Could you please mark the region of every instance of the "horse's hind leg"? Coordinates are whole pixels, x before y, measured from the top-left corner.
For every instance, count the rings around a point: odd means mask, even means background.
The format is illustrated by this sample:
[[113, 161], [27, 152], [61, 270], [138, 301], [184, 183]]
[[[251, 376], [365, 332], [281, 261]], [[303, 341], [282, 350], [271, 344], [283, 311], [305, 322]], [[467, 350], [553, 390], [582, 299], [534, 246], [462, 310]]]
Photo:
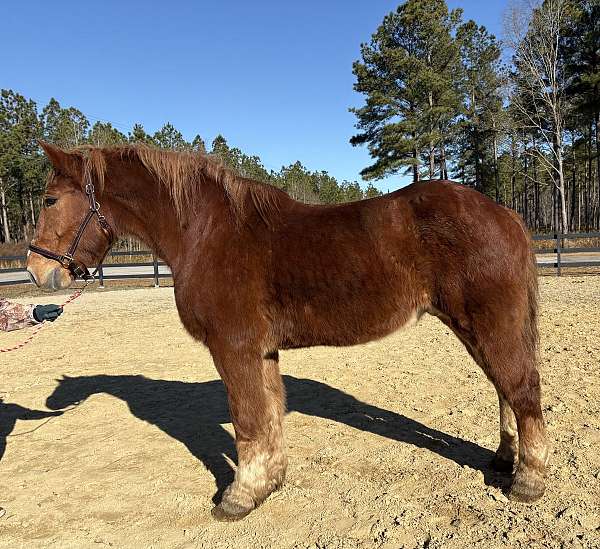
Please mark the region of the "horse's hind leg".
[[[549, 453], [541, 406], [540, 378], [536, 365], [536, 352], [532, 345], [527, 343], [523, 327], [524, 320], [512, 318], [504, 311], [512, 311], [511, 303], [496, 304], [496, 309], [489, 305], [481, 305], [476, 316], [459, 311], [454, 314], [441, 314], [435, 312], [458, 336], [495, 386], [499, 396], [501, 441], [494, 461], [496, 466], [508, 468], [518, 461], [509, 497], [517, 501], [530, 502], [542, 496], [545, 489], [544, 480]], [[515, 418], [518, 435], [518, 460], [516, 454]]]
[[212, 511], [213, 516], [219, 520], [237, 520], [244, 517], [267, 498], [269, 494], [281, 486], [284, 480], [287, 462], [283, 446], [283, 430], [282, 426], [285, 404], [285, 396], [283, 383], [279, 370], [278, 355], [276, 351], [262, 358], [253, 352], [243, 353], [215, 352], [211, 349], [215, 363], [227, 389], [231, 417], [235, 431], [238, 460], [234, 482], [226, 488], [221, 501]]
[[509, 337], [501, 337], [498, 331], [479, 336], [478, 343], [485, 372], [494, 384], [499, 394], [501, 431], [501, 440], [496, 459], [497, 464], [504, 460], [510, 463], [515, 461], [514, 450], [515, 441], [514, 425], [511, 410], [514, 414], [518, 433], [518, 463], [509, 493], [510, 498], [518, 501], [531, 502], [541, 497], [546, 489], [544, 480], [548, 458], [548, 447], [541, 405], [540, 377], [536, 366], [535, 351], [530, 349], [522, 340], [520, 331], [517, 326]]
[[549, 457], [549, 449], [541, 406], [540, 376], [533, 361], [526, 360], [524, 368], [519, 372], [505, 377], [499, 381], [500, 388], [515, 415], [518, 429], [519, 447], [518, 464], [509, 493], [511, 499], [524, 502], [531, 502], [540, 498], [545, 490], [545, 483], [544, 479]]

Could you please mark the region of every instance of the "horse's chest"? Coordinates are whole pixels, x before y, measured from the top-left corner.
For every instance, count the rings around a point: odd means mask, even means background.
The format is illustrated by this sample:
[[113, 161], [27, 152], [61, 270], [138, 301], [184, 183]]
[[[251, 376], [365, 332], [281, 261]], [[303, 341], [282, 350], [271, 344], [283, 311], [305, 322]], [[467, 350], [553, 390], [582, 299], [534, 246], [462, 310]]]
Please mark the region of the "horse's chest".
[[207, 305], [206, 301], [202, 299], [201, 291], [196, 291], [186, 285], [177, 286], [175, 284], [175, 300], [180, 319], [184, 327], [192, 337], [201, 342], [206, 343], [208, 328], [210, 324], [210, 319], [207, 313]]

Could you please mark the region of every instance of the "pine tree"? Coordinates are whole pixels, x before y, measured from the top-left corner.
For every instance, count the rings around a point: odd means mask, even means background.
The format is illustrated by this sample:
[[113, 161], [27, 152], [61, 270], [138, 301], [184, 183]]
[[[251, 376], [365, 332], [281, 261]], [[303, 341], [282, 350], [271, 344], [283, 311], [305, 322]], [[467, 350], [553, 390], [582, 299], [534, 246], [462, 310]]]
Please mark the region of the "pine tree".
[[355, 182], [344, 181], [342, 184], [343, 195], [344, 197], [344, 202], [348, 202], [360, 200], [363, 198], [363, 194], [358, 182], [354, 181]]
[[437, 158], [440, 176], [444, 177], [447, 171], [445, 151], [451, 127], [459, 112], [460, 98], [454, 82], [459, 66], [458, 46], [452, 35], [460, 20], [461, 10], [449, 12], [445, 0], [408, 0], [395, 11], [386, 16], [369, 43], [361, 46], [362, 61], [354, 62], [353, 71], [357, 79], [354, 90], [367, 96], [365, 106], [351, 110], [359, 118], [356, 127], [362, 132], [350, 139], [353, 145], [367, 144], [375, 163], [360, 172], [365, 179], [379, 178], [407, 169], [412, 170], [414, 182], [420, 179], [422, 157], [425, 157], [430, 178], [435, 176]]
[[77, 109], [72, 107], [66, 109], [62, 108], [56, 99], [51, 98], [49, 102], [44, 108], [41, 115], [44, 139], [54, 144], [64, 148], [69, 148], [76, 147], [83, 144], [86, 139], [89, 126], [89, 122], [83, 113]]
[[204, 140], [203, 140], [199, 134], [197, 134], [192, 141], [191, 146], [194, 151], [202, 153], [206, 153], [206, 148]]
[[185, 141], [182, 134], [170, 122], [166, 122], [153, 136], [153, 141], [158, 147], [166, 149], [182, 151], [191, 149], [191, 145]]
[[477, 189], [486, 191], [493, 196], [498, 183], [497, 156], [497, 139], [501, 124], [503, 101], [502, 93], [503, 81], [500, 60], [501, 52], [499, 43], [483, 26], [479, 26], [472, 20], [458, 27], [457, 38], [460, 48], [462, 70], [460, 80], [461, 91], [463, 96], [463, 116], [460, 123], [457, 137], [458, 147], [458, 161], [454, 172], [460, 176], [464, 183], [472, 184]]
[[127, 137], [121, 132], [112, 126], [111, 122], [103, 122], [97, 121], [88, 134], [87, 140], [91, 145], [98, 146], [111, 146], [121, 144], [127, 142]]
[[287, 167], [282, 167], [279, 176], [280, 186], [294, 199], [307, 203], [318, 203], [319, 201], [314, 185], [314, 181], [312, 176], [299, 160]]
[[[564, 28], [561, 43], [561, 54], [569, 84], [566, 91], [575, 112], [573, 116], [579, 117], [572, 126], [576, 128], [589, 128], [589, 131], [580, 131], [580, 137], [584, 141], [586, 132], [589, 142], [587, 163], [592, 164], [592, 133], [595, 133], [596, 187], [596, 196], [597, 200], [595, 225], [600, 225], [600, 0], [581, 0], [573, 5], [569, 18]], [[590, 202], [591, 168], [588, 173], [584, 195], [585, 208], [584, 221], [588, 227], [591, 206]]]
[[128, 137], [128, 141], [131, 143], [141, 143], [149, 145], [155, 145], [153, 138], [148, 134], [146, 132], [142, 125], [136, 122], [133, 127], [131, 132], [129, 132]]
[[211, 150], [211, 154], [220, 157], [224, 162], [229, 154], [230, 149], [225, 138], [220, 134], [215, 137], [212, 143]]
[[321, 171], [312, 173], [312, 185], [315, 192], [318, 196], [321, 203], [328, 204], [332, 204], [342, 202], [344, 198], [343, 190], [340, 187], [336, 179], [327, 172], [325, 171]]
[[[42, 134], [37, 112], [37, 108], [34, 102], [11, 90], [1, 90], [0, 95], [0, 220], [2, 227], [2, 236], [5, 242], [11, 242], [15, 231], [25, 238], [35, 222], [35, 214], [32, 194], [39, 190], [39, 182], [44, 172], [38, 151], [36, 140]], [[11, 224], [18, 229], [11, 232]]]
[[382, 195], [381, 191], [375, 188], [371, 182], [370, 181], [364, 193], [364, 197], [367, 198], [373, 198]]

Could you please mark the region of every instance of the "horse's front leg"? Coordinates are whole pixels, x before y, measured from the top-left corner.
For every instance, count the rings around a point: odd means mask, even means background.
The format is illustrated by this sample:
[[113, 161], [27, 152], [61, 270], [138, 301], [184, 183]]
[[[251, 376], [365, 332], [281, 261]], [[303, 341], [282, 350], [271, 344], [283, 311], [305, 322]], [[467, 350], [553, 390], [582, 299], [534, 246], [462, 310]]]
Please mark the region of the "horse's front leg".
[[285, 392], [279, 369], [277, 350], [262, 357], [254, 348], [244, 351], [215, 350], [211, 349], [216, 366], [226, 386], [228, 396], [230, 413], [235, 432], [238, 461], [234, 482], [225, 489], [221, 502], [211, 512], [217, 520], [240, 520], [261, 503], [275, 490], [281, 486], [284, 480], [287, 462], [283, 444], [283, 431], [282, 424], [285, 407]]

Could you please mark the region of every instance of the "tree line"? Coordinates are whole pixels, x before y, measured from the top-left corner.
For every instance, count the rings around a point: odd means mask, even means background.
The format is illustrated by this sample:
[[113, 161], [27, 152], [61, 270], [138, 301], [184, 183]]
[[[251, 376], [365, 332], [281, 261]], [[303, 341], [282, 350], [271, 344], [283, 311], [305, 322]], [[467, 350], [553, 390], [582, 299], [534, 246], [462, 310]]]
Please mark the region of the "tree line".
[[66, 148], [71, 148], [83, 145], [106, 146], [139, 142], [167, 149], [208, 153], [217, 157], [240, 175], [273, 185], [286, 191], [294, 198], [309, 203], [334, 203], [357, 200], [382, 194], [370, 183], [364, 191], [357, 182], [344, 181], [340, 182], [326, 171], [309, 171], [299, 160], [276, 171], [266, 169], [258, 156], [245, 154], [239, 148], [230, 146], [224, 137], [218, 134], [208, 151], [204, 141], [198, 134], [190, 142], [169, 122], [153, 134], [147, 133], [141, 124], [136, 124], [125, 134], [109, 122], [97, 121], [93, 123], [76, 107], [63, 107], [54, 97], [39, 111], [35, 102], [12, 90], [3, 89], [0, 93], [0, 242], [19, 242], [31, 238], [42, 204], [45, 185], [50, 166], [37, 143], [40, 138]]
[[[361, 58], [354, 63], [355, 90], [366, 97], [363, 105], [350, 110], [357, 116], [357, 133], [351, 140], [352, 145], [367, 145], [374, 162], [360, 173], [368, 182], [394, 174], [411, 175], [413, 180], [451, 178], [476, 189], [520, 213], [533, 231], [576, 231], [600, 229], [600, 0], [512, 0], [505, 14], [504, 43], [474, 21], [463, 21], [462, 9], [449, 10], [445, 0], [407, 0], [386, 17], [367, 44], [361, 45]], [[100, 145], [141, 142], [168, 149], [209, 152], [241, 175], [274, 185], [306, 203], [335, 203], [380, 195], [371, 182], [364, 192], [357, 182], [338, 181], [326, 171], [309, 171], [299, 161], [275, 171], [266, 169], [259, 157], [230, 146], [221, 134], [215, 138], [209, 151], [199, 134], [189, 142], [170, 122], [151, 135], [138, 123], [125, 134], [106, 120], [92, 123], [78, 108], [62, 106], [53, 98], [40, 111], [35, 102], [14, 91], [2, 90], [0, 96], [0, 242], [9, 242], [29, 239], [36, 223], [49, 166], [37, 143], [39, 137], [67, 148], [85, 144]]]
[[386, 16], [369, 43], [361, 45], [361, 59], [354, 63], [355, 90], [365, 96], [365, 104], [352, 110], [356, 116], [358, 133], [351, 140], [352, 145], [367, 145], [374, 162], [360, 173], [367, 181], [398, 173], [412, 175], [413, 181], [449, 177], [477, 189], [499, 202], [518, 211], [533, 231], [572, 231], [600, 229], [600, 0], [512, 0], [505, 14], [503, 44], [484, 27], [471, 20], [464, 22], [460, 8], [450, 12], [445, 0], [408, 0]]

